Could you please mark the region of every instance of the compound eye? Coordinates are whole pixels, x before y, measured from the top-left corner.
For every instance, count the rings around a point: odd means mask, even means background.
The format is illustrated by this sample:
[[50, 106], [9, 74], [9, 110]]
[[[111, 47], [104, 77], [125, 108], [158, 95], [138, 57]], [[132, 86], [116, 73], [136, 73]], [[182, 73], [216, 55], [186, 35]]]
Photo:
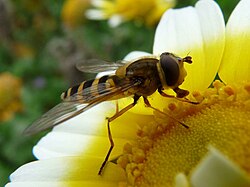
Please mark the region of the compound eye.
[[177, 82], [178, 81], [180, 72], [178, 63], [178, 59], [173, 58], [173, 57], [168, 54], [165, 54], [163, 53], [160, 58], [160, 63], [163, 71], [165, 75], [167, 85], [170, 86], [174, 86]]

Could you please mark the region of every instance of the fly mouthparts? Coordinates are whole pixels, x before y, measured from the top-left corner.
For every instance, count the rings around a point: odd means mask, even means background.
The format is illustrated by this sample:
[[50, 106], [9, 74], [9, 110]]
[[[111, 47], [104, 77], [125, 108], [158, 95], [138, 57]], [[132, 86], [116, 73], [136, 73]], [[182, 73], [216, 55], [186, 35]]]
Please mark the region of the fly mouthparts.
[[191, 56], [187, 56], [183, 58], [183, 62], [186, 62], [190, 64], [192, 63], [192, 57]]

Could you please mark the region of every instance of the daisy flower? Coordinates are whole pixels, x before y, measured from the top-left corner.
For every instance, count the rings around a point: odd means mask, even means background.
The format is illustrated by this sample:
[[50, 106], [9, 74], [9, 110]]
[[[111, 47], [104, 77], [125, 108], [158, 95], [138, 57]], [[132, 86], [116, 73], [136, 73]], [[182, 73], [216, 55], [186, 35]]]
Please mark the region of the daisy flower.
[[[151, 104], [188, 125], [189, 129], [183, 127], [162, 113], [154, 112], [144, 107], [142, 102], [113, 122], [111, 128], [115, 143], [114, 150], [102, 176], [96, 175], [109, 147], [109, 143], [106, 133], [106, 116], [112, 116], [115, 111], [115, 105], [111, 102], [105, 102], [91, 109], [77, 117], [54, 128], [53, 131], [40, 140], [33, 150], [34, 154], [39, 160], [20, 167], [9, 177], [11, 181], [6, 186], [89, 186], [139, 186], [212, 187], [250, 186], [250, 123], [249, 119], [250, 111], [250, 82], [249, 66], [250, 56], [247, 51], [250, 45], [250, 0], [241, 0], [235, 8], [225, 26], [223, 15], [218, 5], [213, 0], [202, 0], [197, 2], [195, 6], [167, 11], [162, 17], [156, 30], [153, 54], [157, 55], [168, 50], [182, 56], [188, 54], [193, 57], [193, 64], [186, 66], [188, 74], [182, 87], [192, 92], [189, 99], [197, 101], [201, 104], [194, 105], [162, 97], [155, 93], [150, 100]], [[136, 51], [129, 54], [125, 59], [132, 59], [149, 53]], [[217, 73], [222, 81], [218, 80], [214, 81]], [[122, 102], [127, 103], [126, 98]]]
[[139, 0], [135, 1], [131, 0], [92, 0], [91, 2], [94, 8], [87, 11], [86, 15], [89, 19], [98, 20], [108, 20], [110, 25], [113, 27], [117, 26], [123, 22], [132, 20], [138, 23], [144, 23], [149, 26], [157, 23], [164, 12], [175, 5], [175, 0]]

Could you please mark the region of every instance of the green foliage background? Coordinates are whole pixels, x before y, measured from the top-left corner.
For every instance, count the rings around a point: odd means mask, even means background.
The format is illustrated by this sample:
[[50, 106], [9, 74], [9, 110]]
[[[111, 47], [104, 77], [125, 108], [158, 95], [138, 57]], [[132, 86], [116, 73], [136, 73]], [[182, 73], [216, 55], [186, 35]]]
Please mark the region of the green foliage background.
[[[59, 102], [61, 92], [76, 83], [89, 78], [94, 77], [94, 75], [77, 73], [74, 67], [74, 62], [71, 62], [71, 56], [78, 54], [82, 55], [86, 58], [98, 58], [108, 60], [116, 60], [121, 59], [129, 52], [135, 50], [141, 50], [151, 52], [154, 38], [155, 27], [148, 27], [130, 22], [124, 23], [116, 28], [110, 28], [106, 21], [86, 21], [74, 29], [65, 29], [61, 19], [61, 12], [64, 0], [49, 1], [49, 0], [40, 1], [10, 0], [11, 7], [10, 12], [6, 12], [4, 23], [0, 32], [0, 72], [9, 72], [21, 79], [23, 84], [21, 97], [24, 109], [7, 122], [0, 122], [0, 187], [8, 182], [8, 176], [16, 169], [20, 166], [35, 159], [32, 153], [32, 148], [36, 143], [45, 133], [38, 134], [32, 137], [27, 137], [22, 134], [23, 130], [36, 119]], [[239, 0], [222, 0], [218, 2], [222, 9], [226, 20]], [[17, 42], [31, 49], [31, 55], [22, 56], [16, 54], [12, 47]], [[177, 3], [177, 8], [195, 4], [195, 0], [180, 1]], [[0, 0], [0, 7], [4, 1]], [[0, 17], [3, 16], [1, 12]]]

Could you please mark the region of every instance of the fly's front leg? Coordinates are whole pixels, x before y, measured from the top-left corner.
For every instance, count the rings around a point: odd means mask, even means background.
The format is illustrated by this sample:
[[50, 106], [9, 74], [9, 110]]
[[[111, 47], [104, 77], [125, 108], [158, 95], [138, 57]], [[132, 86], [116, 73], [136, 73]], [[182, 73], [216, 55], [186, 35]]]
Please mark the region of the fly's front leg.
[[178, 87], [177, 87], [173, 89], [176, 94], [177, 94], [177, 98], [183, 98], [189, 94], [189, 91], [182, 89], [181, 89]]
[[147, 106], [145, 107], [148, 107], [166, 116], [172, 119], [182, 125], [183, 127], [188, 128], [189, 128], [187, 125], [174, 117], [168, 114], [163, 112], [156, 108], [152, 106], [151, 105], [146, 97], [143, 97], [145, 105]]
[[112, 136], [110, 126], [110, 122], [111, 122], [123, 114], [130, 109], [135, 106], [137, 102], [140, 97], [139, 95], [134, 95], [134, 102], [130, 104], [124, 108], [119, 111], [116, 108], [116, 111], [115, 115], [109, 118], [107, 118], [107, 121], [108, 135], [110, 143], [110, 147], [106, 156], [103, 163], [102, 164], [99, 170], [98, 175], [101, 175], [104, 168], [108, 160], [114, 146], [114, 142]]
[[116, 113], [120, 112], [119, 111], [119, 107], [118, 100], [116, 100]]
[[180, 101], [185, 102], [192, 104], [199, 104], [199, 102], [197, 102], [191, 101], [185, 98], [183, 98], [189, 94], [189, 91], [181, 89], [178, 87], [177, 87], [173, 89], [174, 91], [177, 95], [177, 96], [170, 95], [165, 93], [166, 92], [161, 91], [163, 90], [162, 88], [158, 88], [158, 92], [164, 97], [173, 98]]

